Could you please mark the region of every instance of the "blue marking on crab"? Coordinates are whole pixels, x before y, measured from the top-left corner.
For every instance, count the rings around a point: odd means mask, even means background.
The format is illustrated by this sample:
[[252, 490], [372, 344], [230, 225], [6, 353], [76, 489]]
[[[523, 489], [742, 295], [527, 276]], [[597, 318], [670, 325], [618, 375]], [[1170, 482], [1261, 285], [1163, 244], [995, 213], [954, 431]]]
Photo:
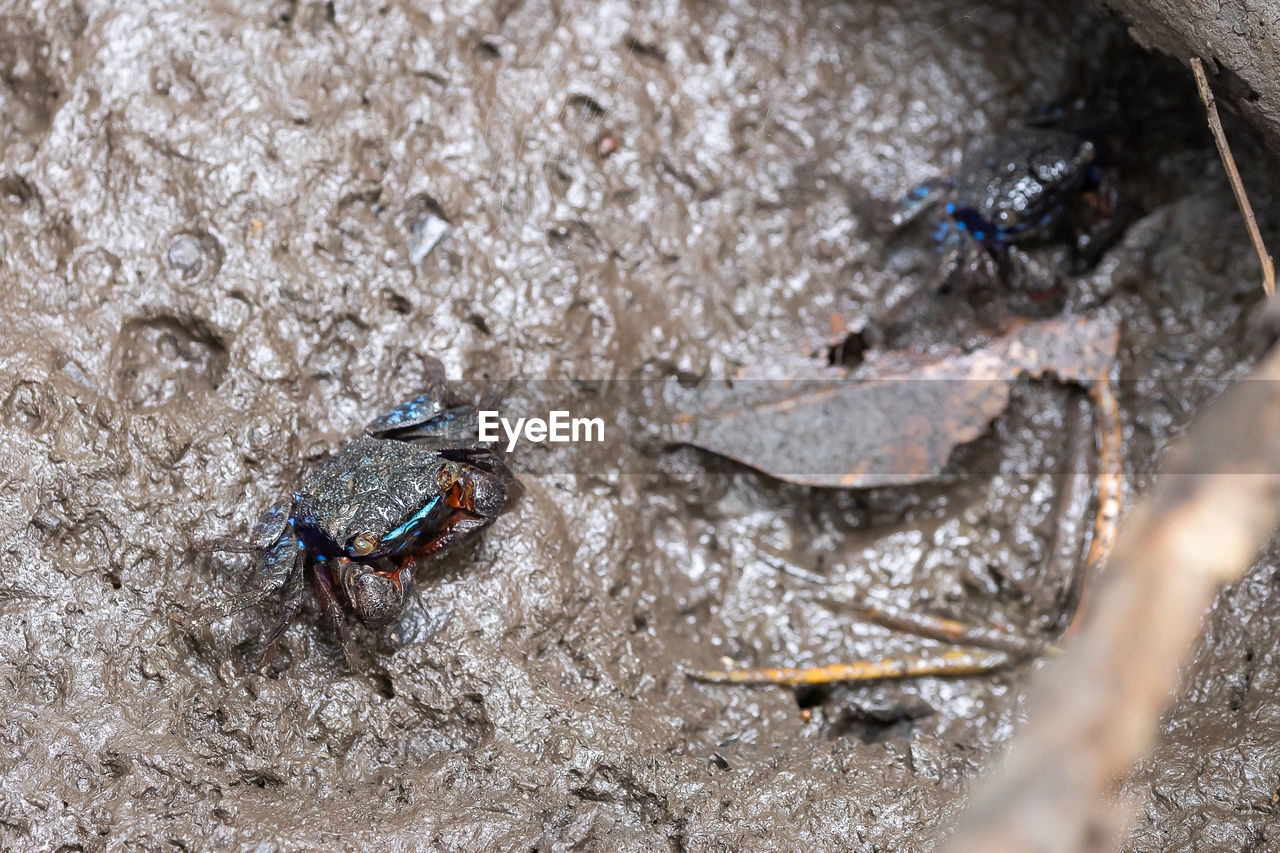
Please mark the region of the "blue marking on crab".
[[[443, 496], [436, 496], [408, 520], [383, 536], [374, 552], [364, 556], [368, 558], [391, 556], [399, 556], [419, 541], [423, 533], [431, 527], [439, 524], [439, 517], [445, 507]], [[349, 556], [358, 556], [348, 548]]]
[[438, 398], [430, 394], [426, 394], [403, 403], [385, 413], [370, 423], [366, 428], [366, 433], [375, 435], [419, 426], [443, 414], [446, 410]]
[[253, 545], [260, 548], [267, 548], [278, 539], [288, 525], [295, 523], [295, 519], [290, 513], [290, 504], [286, 502], [277, 502], [270, 507], [259, 517], [248, 538]]
[[1041, 127], [1013, 127], [986, 147], [965, 156], [954, 176], [933, 179], [909, 189], [893, 209], [888, 221], [899, 229], [935, 208], [941, 212], [933, 235], [943, 255], [930, 289], [939, 289], [957, 270], [986, 271], [1007, 283], [1033, 292], [1048, 293], [1058, 285], [1058, 273], [1029, 254], [1024, 248], [1060, 240], [1072, 247], [1071, 271], [1087, 270], [1124, 227], [1119, 194], [1104, 180], [1097, 167], [1098, 149], [1093, 142], [1061, 129]]

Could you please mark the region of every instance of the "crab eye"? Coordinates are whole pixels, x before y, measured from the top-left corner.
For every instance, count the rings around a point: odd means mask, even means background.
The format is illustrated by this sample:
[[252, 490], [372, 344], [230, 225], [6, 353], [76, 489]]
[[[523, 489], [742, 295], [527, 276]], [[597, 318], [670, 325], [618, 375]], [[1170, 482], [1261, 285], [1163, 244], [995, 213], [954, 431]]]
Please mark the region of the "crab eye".
[[352, 540], [349, 547], [351, 552], [357, 556], [366, 556], [374, 551], [378, 543], [378, 537], [372, 532], [367, 531], [359, 534]]
[[443, 490], [449, 490], [461, 477], [460, 467], [455, 463], [450, 462], [443, 465], [437, 473], [436, 480], [438, 487]]

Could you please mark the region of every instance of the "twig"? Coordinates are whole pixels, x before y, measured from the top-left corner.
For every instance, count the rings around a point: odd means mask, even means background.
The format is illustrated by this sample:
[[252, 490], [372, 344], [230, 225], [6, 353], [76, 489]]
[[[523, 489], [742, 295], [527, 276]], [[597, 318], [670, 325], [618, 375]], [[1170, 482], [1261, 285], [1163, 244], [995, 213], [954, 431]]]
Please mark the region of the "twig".
[[1245, 221], [1249, 234], [1262, 266], [1265, 295], [1270, 298], [1275, 295], [1275, 273], [1273, 261], [1264, 244], [1250, 204], [1223, 130], [1214, 96], [1208, 84], [1201, 60], [1197, 57], [1191, 57], [1190, 63], [1202, 99], [1206, 107], [1208, 122], [1237, 201]]
[[860, 661], [822, 666], [797, 668], [741, 669], [691, 672], [685, 673], [695, 680], [716, 683], [803, 685], [808, 684], [823, 684], [901, 678], [922, 675], [976, 675], [1002, 668], [1011, 662], [1011, 655], [1005, 652], [976, 649], [955, 648], [935, 654]]
[[1089, 609], [1077, 638], [1039, 673], [1029, 701], [1029, 722], [1013, 746], [1007, 764], [980, 787], [947, 849], [953, 853], [998, 850], [1073, 851], [1106, 849], [1122, 827], [1114, 797], [1115, 785], [1149, 749], [1155, 739], [1160, 713], [1177, 684], [1180, 661], [1197, 634], [1202, 616], [1221, 583], [1240, 577], [1280, 517], [1280, 348], [1263, 358], [1251, 380], [1238, 383], [1181, 441], [1151, 496], [1138, 505], [1122, 525], [1109, 571], [1098, 585], [1095, 606]]
[[1094, 405], [1098, 454], [1097, 503], [1093, 534], [1080, 577], [1075, 582], [1081, 593], [1073, 617], [1064, 635], [1066, 639], [1073, 637], [1086, 618], [1091, 605], [1092, 590], [1114, 547], [1119, 519], [1123, 505], [1123, 439], [1119, 418], [1118, 403], [1108, 375], [1102, 374], [1095, 382], [1091, 391]]

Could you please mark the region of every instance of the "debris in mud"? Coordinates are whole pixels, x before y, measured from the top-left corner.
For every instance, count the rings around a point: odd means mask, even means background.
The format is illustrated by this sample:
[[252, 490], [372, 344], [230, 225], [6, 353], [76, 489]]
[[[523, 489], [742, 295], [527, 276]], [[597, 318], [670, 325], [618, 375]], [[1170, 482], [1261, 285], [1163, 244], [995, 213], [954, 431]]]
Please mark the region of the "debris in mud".
[[1264, 291], [1268, 298], [1275, 296], [1275, 275], [1274, 262], [1265, 246], [1253, 211], [1228, 142], [1217, 110], [1215, 97], [1208, 83], [1201, 60], [1193, 56], [1190, 63], [1200, 93], [1206, 107], [1208, 122], [1251, 240], [1257, 253], [1262, 270]]
[[1066, 381], [1087, 383], [1107, 374], [1115, 363], [1119, 330], [1106, 318], [1064, 318], [1026, 323], [980, 349], [917, 365], [905, 352], [867, 353], [861, 367], [844, 378], [830, 378], [842, 372], [824, 364], [813, 366], [817, 379], [797, 374], [784, 381], [757, 382], [749, 380], [696, 389], [699, 409], [679, 409], [670, 428], [670, 438], [732, 459], [786, 481], [815, 486], [857, 488], [915, 483], [941, 476], [954, 449], [977, 438], [1008, 404], [1012, 383], [1021, 376], [1038, 377], [1051, 373]]
[[1031, 718], [1006, 765], [985, 782], [948, 849], [957, 852], [999, 849], [1082, 850], [1107, 846], [1124, 821], [1116, 814], [1100, 820], [1113, 806], [1115, 780], [1129, 771], [1154, 742], [1161, 713], [1178, 681], [1181, 660], [1219, 586], [1240, 579], [1280, 518], [1280, 446], [1274, 438], [1280, 429], [1280, 350], [1272, 349], [1248, 380], [1239, 384], [1211, 407], [1171, 454], [1166, 479], [1135, 509], [1119, 541], [1111, 574], [1105, 579], [1082, 631], [1056, 666], [1042, 674], [1030, 698]]
[[172, 244], [168, 253], [168, 260], [172, 266], [185, 272], [195, 272], [199, 267], [202, 254], [198, 242], [189, 235], [179, 235]]
[[450, 225], [444, 218], [428, 212], [424, 217], [413, 224], [408, 244], [410, 264], [415, 265], [422, 261], [448, 233]]
[[195, 281], [209, 281], [218, 273], [223, 260], [223, 251], [218, 241], [211, 234], [202, 231], [190, 233], [179, 233], [173, 239], [166, 254], [166, 258], [170, 266], [181, 274], [184, 279]]
[[[1117, 353], [1118, 329], [1105, 318], [1067, 318], [1026, 324], [980, 350], [916, 367], [900, 367], [910, 354], [886, 353], [865, 361], [860, 374], [888, 366], [889, 379], [871, 378], [861, 382], [825, 379], [795, 384], [784, 380], [779, 395], [770, 383], [748, 407], [726, 410], [724, 399], [713, 405], [708, 419], [718, 431], [726, 425], [745, 430], [748, 423], [778, 430], [777, 434], [751, 433], [748, 447], [772, 453], [765, 463], [727, 454], [775, 476], [781, 476], [764, 466], [833, 465], [846, 461], [846, 474], [826, 473], [816, 467], [780, 477], [809, 485], [881, 485], [914, 482], [940, 474], [954, 448], [977, 437], [1008, 404], [1011, 384], [1022, 373], [1035, 377], [1052, 372], [1062, 379], [1089, 383], [1095, 404], [1099, 461], [1097, 479], [1098, 510], [1089, 549], [1082, 562], [1077, 585], [1083, 597], [1090, 579], [1109, 556], [1122, 501], [1122, 449], [1110, 377]], [[689, 672], [693, 679], [721, 683], [808, 685], [932, 675], [971, 675], [995, 670], [1043, 651], [1044, 643], [1005, 632], [867, 602], [853, 602], [866, 618], [880, 625], [951, 643], [953, 647], [936, 653], [861, 660], [816, 666], [751, 668], [730, 662], [726, 669]], [[902, 415], [901, 426], [890, 419], [880, 421], [868, 440], [853, 448], [844, 438], [864, 434], [856, 418], [884, 418], [886, 413]], [[887, 468], [865, 468], [864, 458]], [[712, 434], [734, 438], [732, 429]], [[1080, 608], [1067, 631], [1076, 628]], [[865, 451], [866, 457], [843, 455]], [[823, 375], [832, 369], [820, 364]]]

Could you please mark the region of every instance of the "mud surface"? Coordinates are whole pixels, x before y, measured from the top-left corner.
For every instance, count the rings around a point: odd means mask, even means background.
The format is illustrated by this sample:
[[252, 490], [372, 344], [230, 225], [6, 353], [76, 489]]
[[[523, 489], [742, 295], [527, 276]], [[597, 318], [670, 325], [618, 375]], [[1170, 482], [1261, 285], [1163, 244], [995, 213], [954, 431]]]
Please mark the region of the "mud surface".
[[[680, 674], [682, 664], [822, 662], [922, 648], [817, 600], [821, 583], [869, 589], [890, 602], [1038, 635], [1057, 628], [1089, 505], [1072, 478], [1017, 475], [1027, 461], [1088, 459], [1092, 428], [1082, 392], [1047, 380], [1022, 387], [1005, 415], [957, 461], [991, 474], [917, 488], [840, 492], [784, 485], [698, 451], [636, 452], [627, 466], [524, 476], [527, 495], [477, 543], [420, 571], [418, 598], [394, 627], [363, 639], [370, 669], [352, 674], [311, 599], [266, 674], [253, 672], [271, 607], [183, 634], [168, 615], [214, 601], [241, 582], [244, 559], [191, 555], [185, 537], [242, 531], [312, 463], [384, 408], [419, 391], [425, 352], [466, 378], [698, 378], [807, 357], [830, 334], [832, 314], [852, 326], [921, 289], [938, 261], [927, 231], [891, 238], [874, 227], [871, 210], [955, 163], [963, 149], [1076, 86], [1079, 68], [1106, 67], [1116, 46], [1092, 7], [1071, 4], [758, 2], [357, 4], [229, 1], [204, 10], [178, 3], [8, 3], [0, 20], [0, 289], [5, 321], [0, 343], [0, 849], [344, 849], [380, 841], [391, 849], [923, 849], [952, 822], [972, 781], [1014, 733], [1029, 664], [991, 676], [794, 692], [698, 685]], [[1073, 281], [1067, 311], [1111, 313], [1123, 327], [1123, 400], [1131, 487], [1148, 484], [1165, 443], [1256, 354], [1257, 270], [1215, 155], [1186, 99], [1189, 81], [1144, 146], [1129, 151], [1126, 190], [1142, 216], [1089, 276]], [[1217, 605], [1158, 754], [1129, 787], [1144, 809], [1132, 850], [1271, 844], [1279, 762], [1274, 551]], [[927, 313], [893, 344], [978, 343], [980, 312], [955, 306]], [[1277, 229], [1267, 163], [1246, 141], [1237, 153], [1269, 236]], [[436, 219], [452, 227], [428, 253]]]

